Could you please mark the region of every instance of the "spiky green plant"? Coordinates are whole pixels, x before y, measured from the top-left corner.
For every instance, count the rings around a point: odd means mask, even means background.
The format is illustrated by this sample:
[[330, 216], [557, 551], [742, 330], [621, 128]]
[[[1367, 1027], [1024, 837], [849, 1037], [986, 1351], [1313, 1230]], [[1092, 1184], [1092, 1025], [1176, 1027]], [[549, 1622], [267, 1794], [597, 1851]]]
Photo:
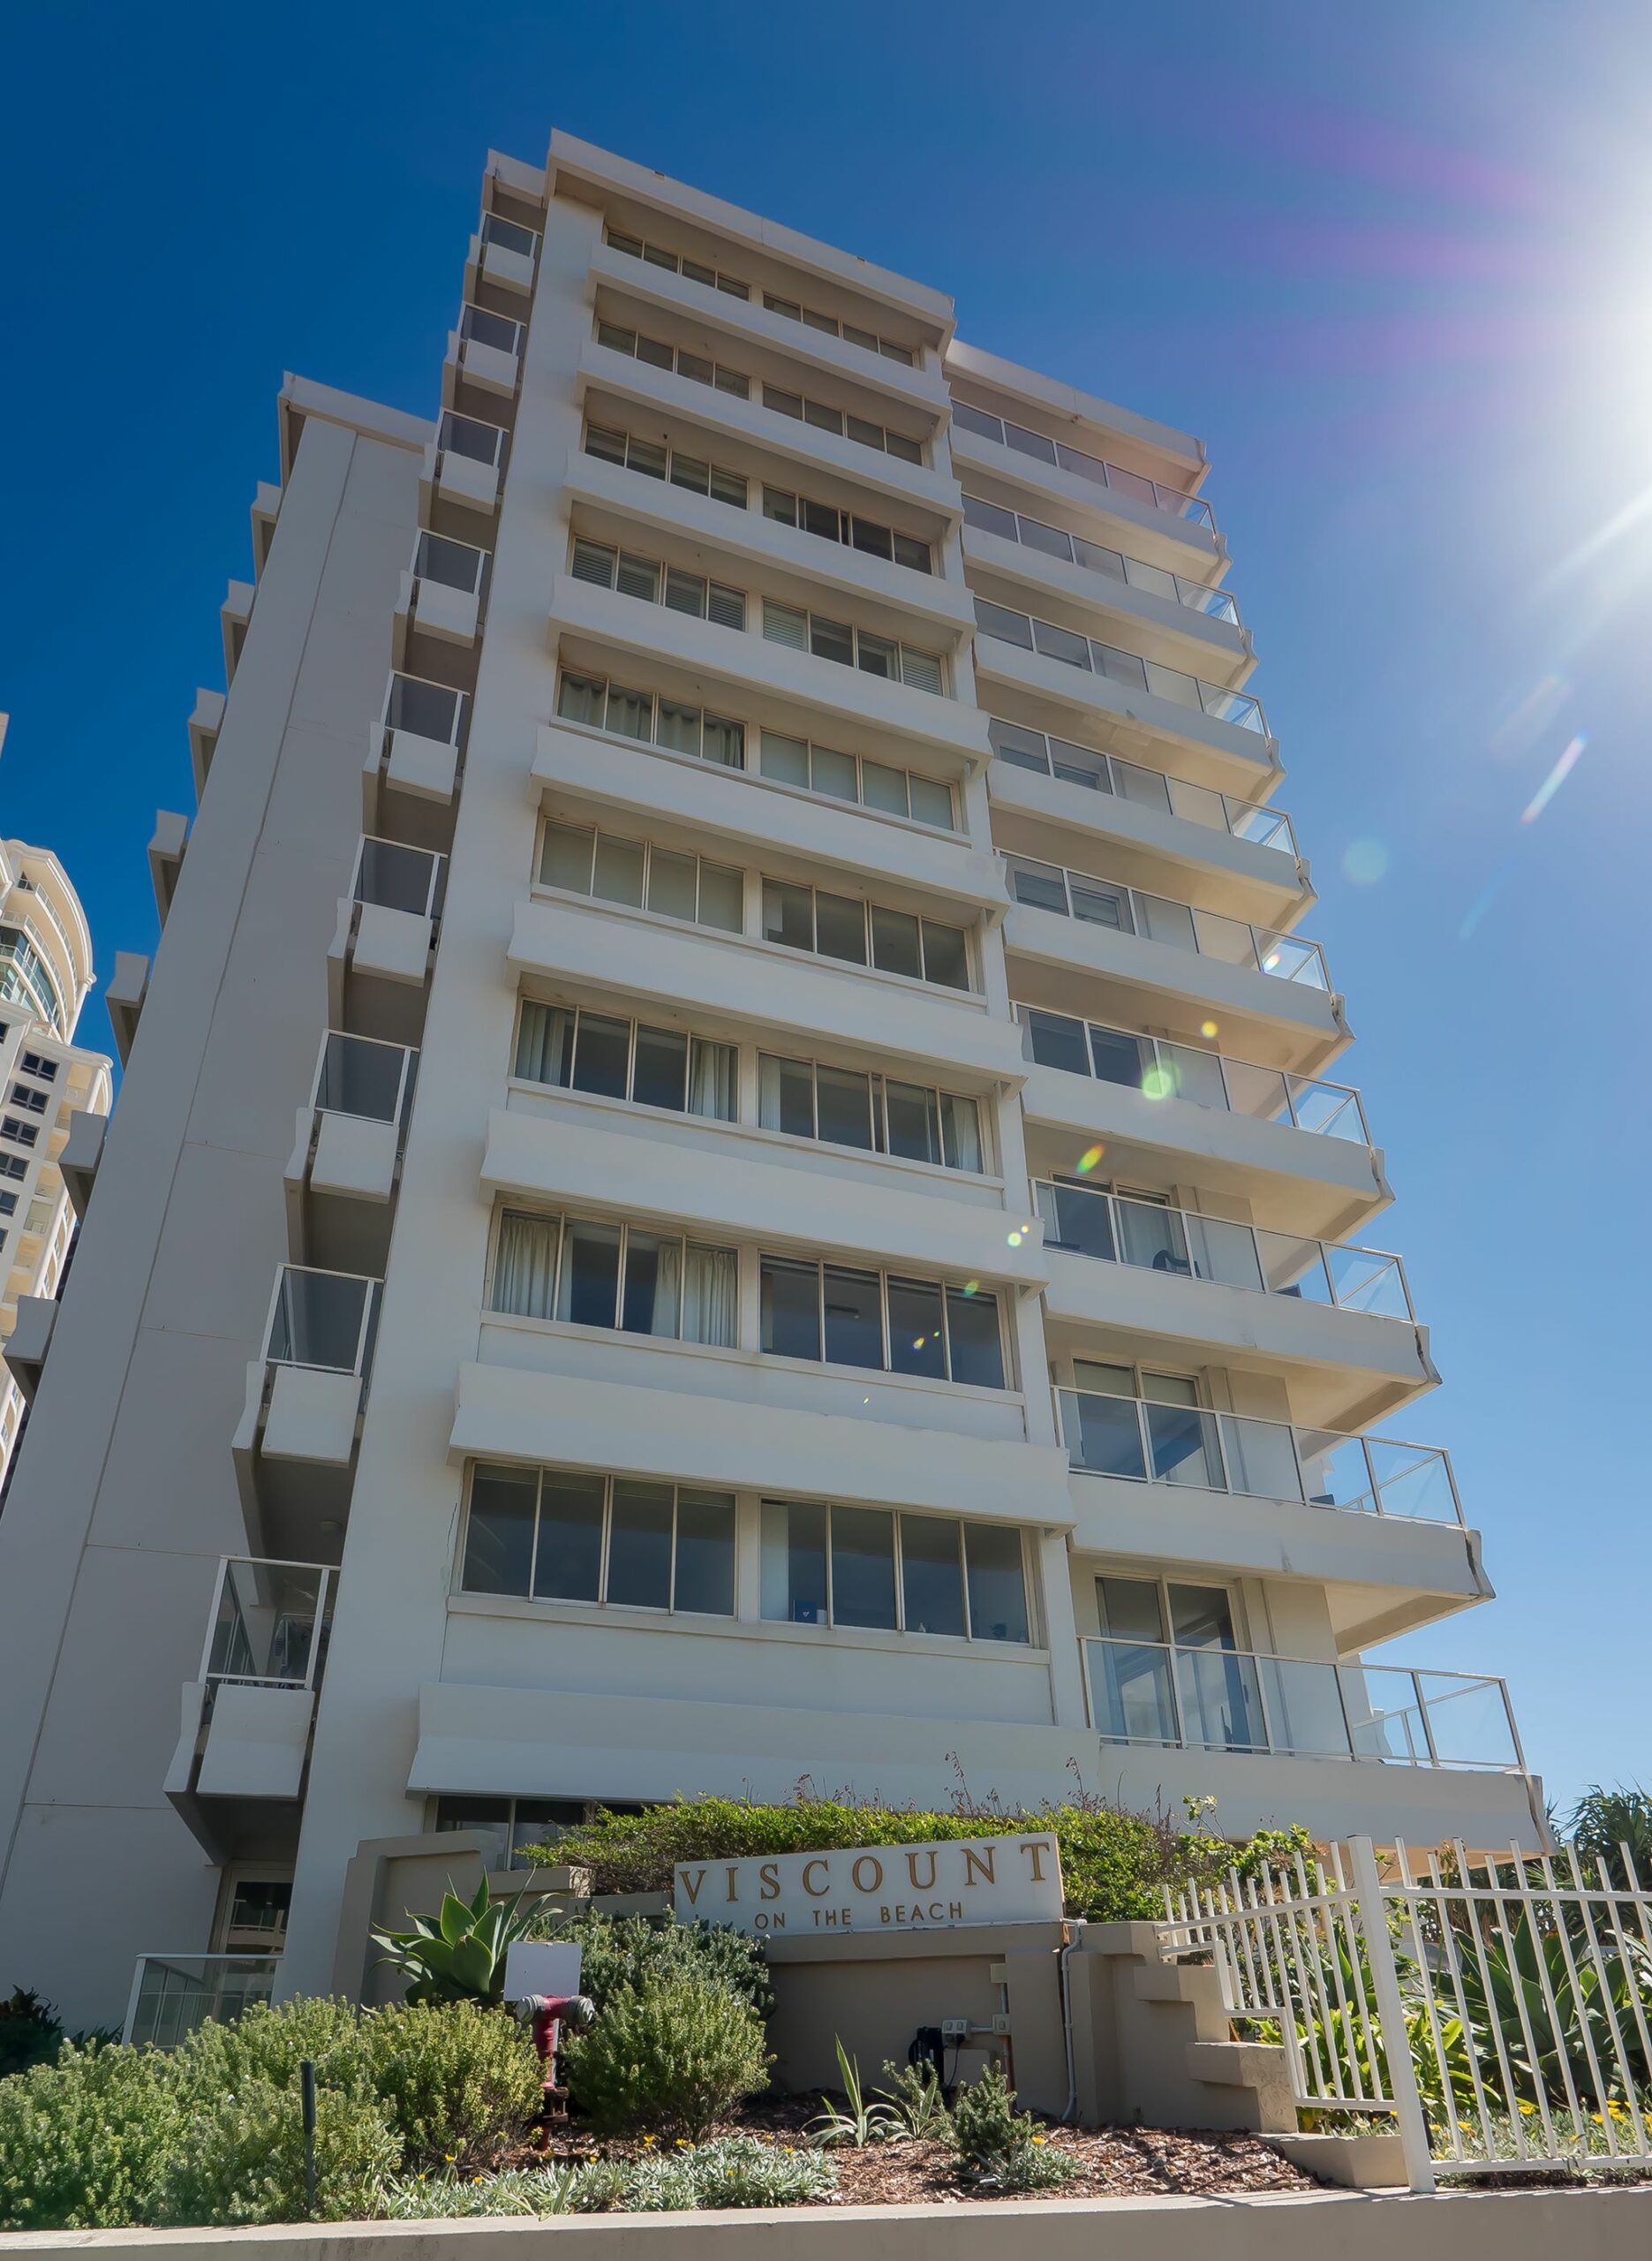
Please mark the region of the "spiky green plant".
[[509, 1901], [492, 1902], [485, 1875], [469, 1903], [449, 1888], [436, 1916], [415, 1915], [407, 1932], [377, 1931], [372, 1934], [373, 1943], [384, 1949], [384, 1960], [408, 1977], [407, 2001], [413, 2003], [439, 2003], [470, 2000], [490, 2007], [502, 2002], [508, 1947], [526, 1935], [540, 1917], [544, 1900], [519, 1892]]

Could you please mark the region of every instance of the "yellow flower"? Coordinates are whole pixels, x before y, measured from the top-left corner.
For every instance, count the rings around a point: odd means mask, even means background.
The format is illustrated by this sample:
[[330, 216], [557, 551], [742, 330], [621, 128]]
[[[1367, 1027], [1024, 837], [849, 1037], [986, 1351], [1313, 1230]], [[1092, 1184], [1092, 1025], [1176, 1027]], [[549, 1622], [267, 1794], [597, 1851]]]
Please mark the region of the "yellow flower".
[[1535, 2105], [1529, 2102], [1522, 2101], [1520, 2105], [1519, 2109], [1523, 2115], [1531, 2116], [1535, 2114], [1536, 2108]]
[[653, 2134], [646, 2134], [643, 2136], [642, 2141], [645, 2146], [654, 2144], [657, 2139]]
[[1034, 2136], [1030, 2140], [1034, 2145], [1042, 2145], [1047, 2141], [1043, 2136]]

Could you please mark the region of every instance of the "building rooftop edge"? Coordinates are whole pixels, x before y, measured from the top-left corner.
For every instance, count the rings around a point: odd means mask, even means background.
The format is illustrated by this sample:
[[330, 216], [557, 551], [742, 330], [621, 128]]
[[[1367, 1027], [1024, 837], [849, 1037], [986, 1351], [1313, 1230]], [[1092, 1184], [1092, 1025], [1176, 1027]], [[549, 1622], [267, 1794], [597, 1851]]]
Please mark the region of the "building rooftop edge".
[[360, 435], [420, 452], [434, 438], [434, 420], [420, 417], [306, 378], [285, 371], [278, 399], [282, 443], [281, 461], [283, 483], [289, 474], [303, 421], [311, 416], [352, 429]]
[[1122, 435], [1165, 454], [1201, 473], [1209, 465], [1203, 441], [1193, 435], [955, 338], [947, 352], [947, 370], [1020, 394], [1052, 412]]
[[548, 191], [562, 174], [616, 190], [659, 210], [684, 214], [711, 230], [746, 241], [754, 248], [926, 320], [949, 338], [955, 322], [954, 303], [949, 294], [766, 218], [557, 129], [551, 135], [545, 168]]

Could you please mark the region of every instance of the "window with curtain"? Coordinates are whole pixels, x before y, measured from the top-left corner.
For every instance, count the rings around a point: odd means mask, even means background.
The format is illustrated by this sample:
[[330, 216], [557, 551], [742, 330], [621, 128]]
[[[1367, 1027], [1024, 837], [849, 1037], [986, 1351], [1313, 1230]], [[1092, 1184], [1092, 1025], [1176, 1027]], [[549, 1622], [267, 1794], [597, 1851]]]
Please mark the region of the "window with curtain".
[[862, 1071], [780, 1056], [759, 1055], [759, 1123], [765, 1129], [980, 1174], [984, 1168], [979, 1109], [974, 1099]]
[[735, 1339], [735, 1252], [636, 1225], [570, 1217], [556, 1218], [507, 1208], [501, 1216], [489, 1309], [502, 1315], [543, 1319], [719, 1347], [732, 1347]]
[[728, 1121], [736, 1120], [737, 1051], [734, 1046], [615, 1016], [524, 999], [520, 1012], [514, 1062], [514, 1075], [524, 1080]]
[[472, 1469], [461, 1554], [460, 1587], [463, 1592], [730, 1617], [735, 1610], [735, 1501], [731, 1493], [563, 1469], [530, 1469], [481, 1463]]
[[836, 1263], [765, 1255], [760, 1260], [760, 1345], [765, 1353], [999, 1389], [1007, 1386], [998, 1297], [973, 1282], [957, 1285]]
[[762, 1615], [768, 1620], [1028, 1645], [1031, 1638], [1022, 1531], [1015, 1526], [816, 1501], [764, 1501], [761, 1509], [760, 1579]]
[[744, 729], [739, 722], [649, 691], [628, 687], [598, 676], [564, 670], [559, 681], [558, 718], [667, 751], [695, 756], [714, 765], [738, 769], [744, 768]]

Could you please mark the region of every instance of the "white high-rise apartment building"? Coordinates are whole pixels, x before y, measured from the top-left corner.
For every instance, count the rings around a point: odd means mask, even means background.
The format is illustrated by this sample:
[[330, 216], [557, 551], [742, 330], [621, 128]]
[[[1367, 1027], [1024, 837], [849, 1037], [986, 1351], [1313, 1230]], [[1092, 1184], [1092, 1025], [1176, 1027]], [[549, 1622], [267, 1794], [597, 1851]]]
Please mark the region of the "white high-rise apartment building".
[[[0, 841], [0, 1513], [4, 1510], [10, 1470], [57, 1313], [57, 1298], [89, 1190], [88, 1168], [94, 1168], [111, 1097], [110, 1061], [71, 1041], [94, 976], [90, 933], [79, 896], [57, 856], [16, 840]], [[9, 719], [0, 714], [0, 745]]]
[[1220, 1824], [1534, 1844], [1542, 1819], [1500, 1682], [1362, 1663], [1362, 1650], [1486, 1597], [1478, 1540], [1413, 1404], [1437, 1379], [1399, 1259], [1364, 1246], [1391, 1191], [1358, 1094], [1337, 1076], [1351, 1033], [1320, 947], [1297, 932], [1314, 899], [1288, 816], [1196, 441], [957, 342], [949, 298], [558, 133], [544, 169], [490, 159], [434, 425], [290, 379], [281, 401], [282, 483], [253, 505], [257, 579], [225, 604], [228, 699], [203, 693], [192, 726], [201, 806], [156, 836], [173, 900], [153, 976], [129, 964], [117, 986], [135, 1039], [92, 1214], [0, 1537], [0, 1981], [41, 1986], [75, 2019], [119, 2015], [140, 1955], [156, 1997], [262, 1947], [234, 1983], [287, 1992], [362, 1985], [358, 1847], [464, 1826], [506, 1858], [588, 1804], [815, 1786], [907, 1800], [1101, 1794], [1140, 1807], [1213, 1793]]

